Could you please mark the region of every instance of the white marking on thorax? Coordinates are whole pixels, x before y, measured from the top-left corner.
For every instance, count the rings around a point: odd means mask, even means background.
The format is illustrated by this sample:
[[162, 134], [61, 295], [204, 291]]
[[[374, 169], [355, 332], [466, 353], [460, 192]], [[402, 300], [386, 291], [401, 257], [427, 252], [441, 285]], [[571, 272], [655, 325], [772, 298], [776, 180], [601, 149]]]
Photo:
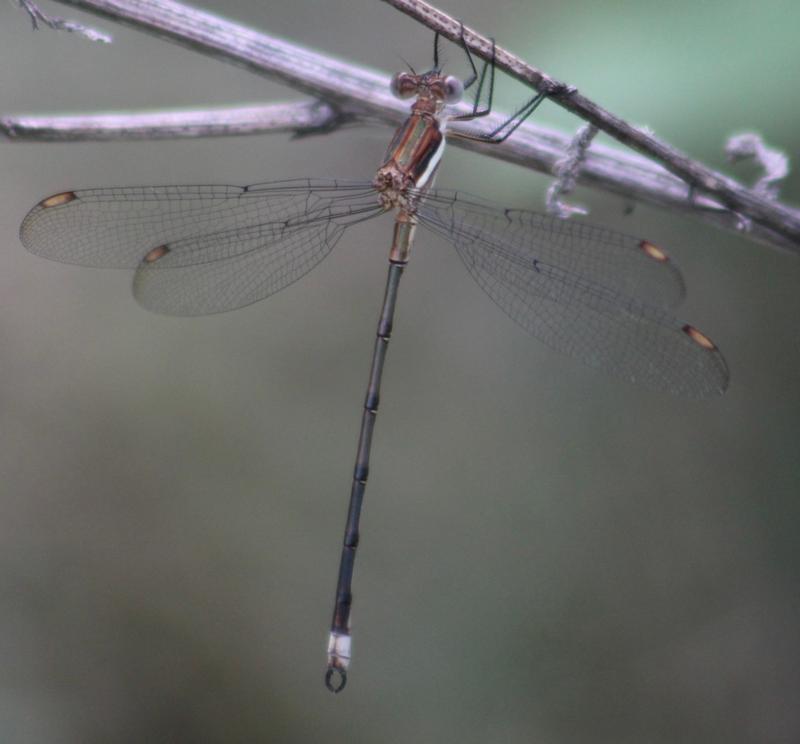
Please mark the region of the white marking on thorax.
[[433, 177], [440, 162], [445, 148], [446, 140], [445, 132], [446, 126], [446, 122], [444, 118], [438, 119], [439, 130], [442, 136], [438, 148], [429, 161], [426, 169], [417, 180], [416, 184], [416, 188], [423, 189], [428, 185], [432, 185], [433, 181]]

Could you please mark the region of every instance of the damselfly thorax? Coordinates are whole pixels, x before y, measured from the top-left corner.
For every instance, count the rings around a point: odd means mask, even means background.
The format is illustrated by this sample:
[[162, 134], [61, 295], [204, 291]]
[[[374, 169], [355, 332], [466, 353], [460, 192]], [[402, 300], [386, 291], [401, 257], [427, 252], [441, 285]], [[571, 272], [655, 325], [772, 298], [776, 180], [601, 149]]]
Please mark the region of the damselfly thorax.
[[452, 76], [443, 76], [437, 70], [419, 75], [399, 72], [392, 80], [392, 91], [402, 99], [417, 95], [409, 116], [396, 132], [388, 149], [384, 163], [379, 168], [373, 183], [380, 194], [381, 203], [388, 209], [394, 207], [412, 214], [420, 197], [432, 184], [444, 150], [446, 121], [445, 106], [459, 101], [463, 93], [463, 87], [460, 81]]
[[407, 261], [417, 222], [415, 214], [421, 198], [432, 185], [444, 151], [446, 118], [444, 114], [445, 106], [459, 101], [463, 93], [463, 85], [456, 77], [442, 75], [436, 70], [419, 75], [405, 72], [394, 75], [390, 88], [400, 98], [416, 97], [409, 116], [396, 132], [389, 146], [385, 160], [373, 180], [373, 185], [379, 193], [380, 202], [386, 210], [398, 209], [389, 260], [393, 263], [403, 263]]

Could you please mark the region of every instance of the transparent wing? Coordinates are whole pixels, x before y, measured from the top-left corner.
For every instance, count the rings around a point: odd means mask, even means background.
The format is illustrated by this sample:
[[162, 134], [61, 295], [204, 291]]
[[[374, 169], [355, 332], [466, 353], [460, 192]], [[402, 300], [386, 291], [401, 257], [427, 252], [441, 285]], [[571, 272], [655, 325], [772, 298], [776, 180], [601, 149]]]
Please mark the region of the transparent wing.
[[305, 179], [248, 186], [179, 186], [91, 189], [58, 194], [39, 203], [24, 219], [21, 229], [21, 241], [32, 253], [63, 262], [97, 267], [136, 268], [133, 291], [138, 301], [149, 309], [167, 314], [192, 315], [221, 312], [256, 302], [296, 281], [326, 256], [349, 224], [378, 215], [382, 210], [370, 184]]
[[685, 289], [680, 274], [663, 251], [652, 244], [608, 230], [576, 222], [567, 222], [525, 211], [505, 211], [453, 192], [435, 191], [419, 207], [420, 222], [453, 243], [472, 276], [496, 304], [530, 334], [554, 349], [644, 386], [697, 398], [722, 393], [727, 386], [729, 377], [726, 362], [714, 343], [697, 329], [674, 318], [666, 308], [681, 301]]
[[330, 252], [346, 228], [346, 224], [330, 220], [310, 222], [283, 232], [272, 225], [261, 225], [167, 243], [169, 252], [152, 262], [141, 262], [134, 275], [133, 292], [135, 299], [148, 310], [169, 315], [200, 315], [218, 313], [246, 306], [265, 298], [288, 286], [308, 272]]
[[669, 307], [679, 304], [685, 298], [685, 286], [680, 272], [664, 250], [649, 242], [602, 227], [571, 220], [564, 220], [524, 210], [506, 209], [473, 196], [454, 191], [437, 190], [430, 193], [421, 204], [420, 215], [429, 227], [453, 242], [465, 243], [492, 244], [494, 254], [502, 254], [512, 261], [530, 267], [533, 263], [554, 265], [576, 277], [588, 280], [630, 297], [638, 298], [654, 305]]

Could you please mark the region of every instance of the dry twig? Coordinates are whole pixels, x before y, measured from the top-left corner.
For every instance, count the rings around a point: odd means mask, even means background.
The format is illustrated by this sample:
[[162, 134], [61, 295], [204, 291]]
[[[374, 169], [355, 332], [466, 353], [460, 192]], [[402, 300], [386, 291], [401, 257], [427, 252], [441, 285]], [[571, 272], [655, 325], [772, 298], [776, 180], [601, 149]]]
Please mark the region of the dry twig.
[[40, 27], [40, 23], [54, 30], [61, 30], [78, 34], [92, 41], [96, 41], [106, 43], [112, 43], [112, 37], [104, 32], [83, 25], [72, 21], [68, 21], [64, 19], [47, 15], [40, 10], [37, 5], [30, 0], [18, 0], [20, 7], [24, 9], [30, 17], [33, 29], [37, 31]]
[[124, 139], [151, 140], [182, 137], [227, 136], [285, 132], [303, 136], [330, 131], [343, 125], [348, 119], [347, 114], [326, 103], [314, 101], [302, 101], [252, 106], [197, 110], [116, 114], [0, 117], [0, 130], [9, 138], [24, 141], [103, 141]]

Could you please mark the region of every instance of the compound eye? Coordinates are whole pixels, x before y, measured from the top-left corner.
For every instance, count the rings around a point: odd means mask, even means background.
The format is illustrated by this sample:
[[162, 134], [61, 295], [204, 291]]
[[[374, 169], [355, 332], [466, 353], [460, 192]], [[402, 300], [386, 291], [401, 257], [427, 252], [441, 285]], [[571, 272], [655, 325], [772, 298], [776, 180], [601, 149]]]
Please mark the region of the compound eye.
[[444, 80], [444, 94], [443, 98], [446, 103], [451, 104], [457, 103], [461, 100], [464, 91], [463, 84], [457, 77], [448, 75]]
[[406, 72], [400, 72], [393, 76], [390, 85], [390, 90], [395, 97], [402, 99], [406, 99], [412, 97], [417, 93], [418, 85], [416, 77]]

